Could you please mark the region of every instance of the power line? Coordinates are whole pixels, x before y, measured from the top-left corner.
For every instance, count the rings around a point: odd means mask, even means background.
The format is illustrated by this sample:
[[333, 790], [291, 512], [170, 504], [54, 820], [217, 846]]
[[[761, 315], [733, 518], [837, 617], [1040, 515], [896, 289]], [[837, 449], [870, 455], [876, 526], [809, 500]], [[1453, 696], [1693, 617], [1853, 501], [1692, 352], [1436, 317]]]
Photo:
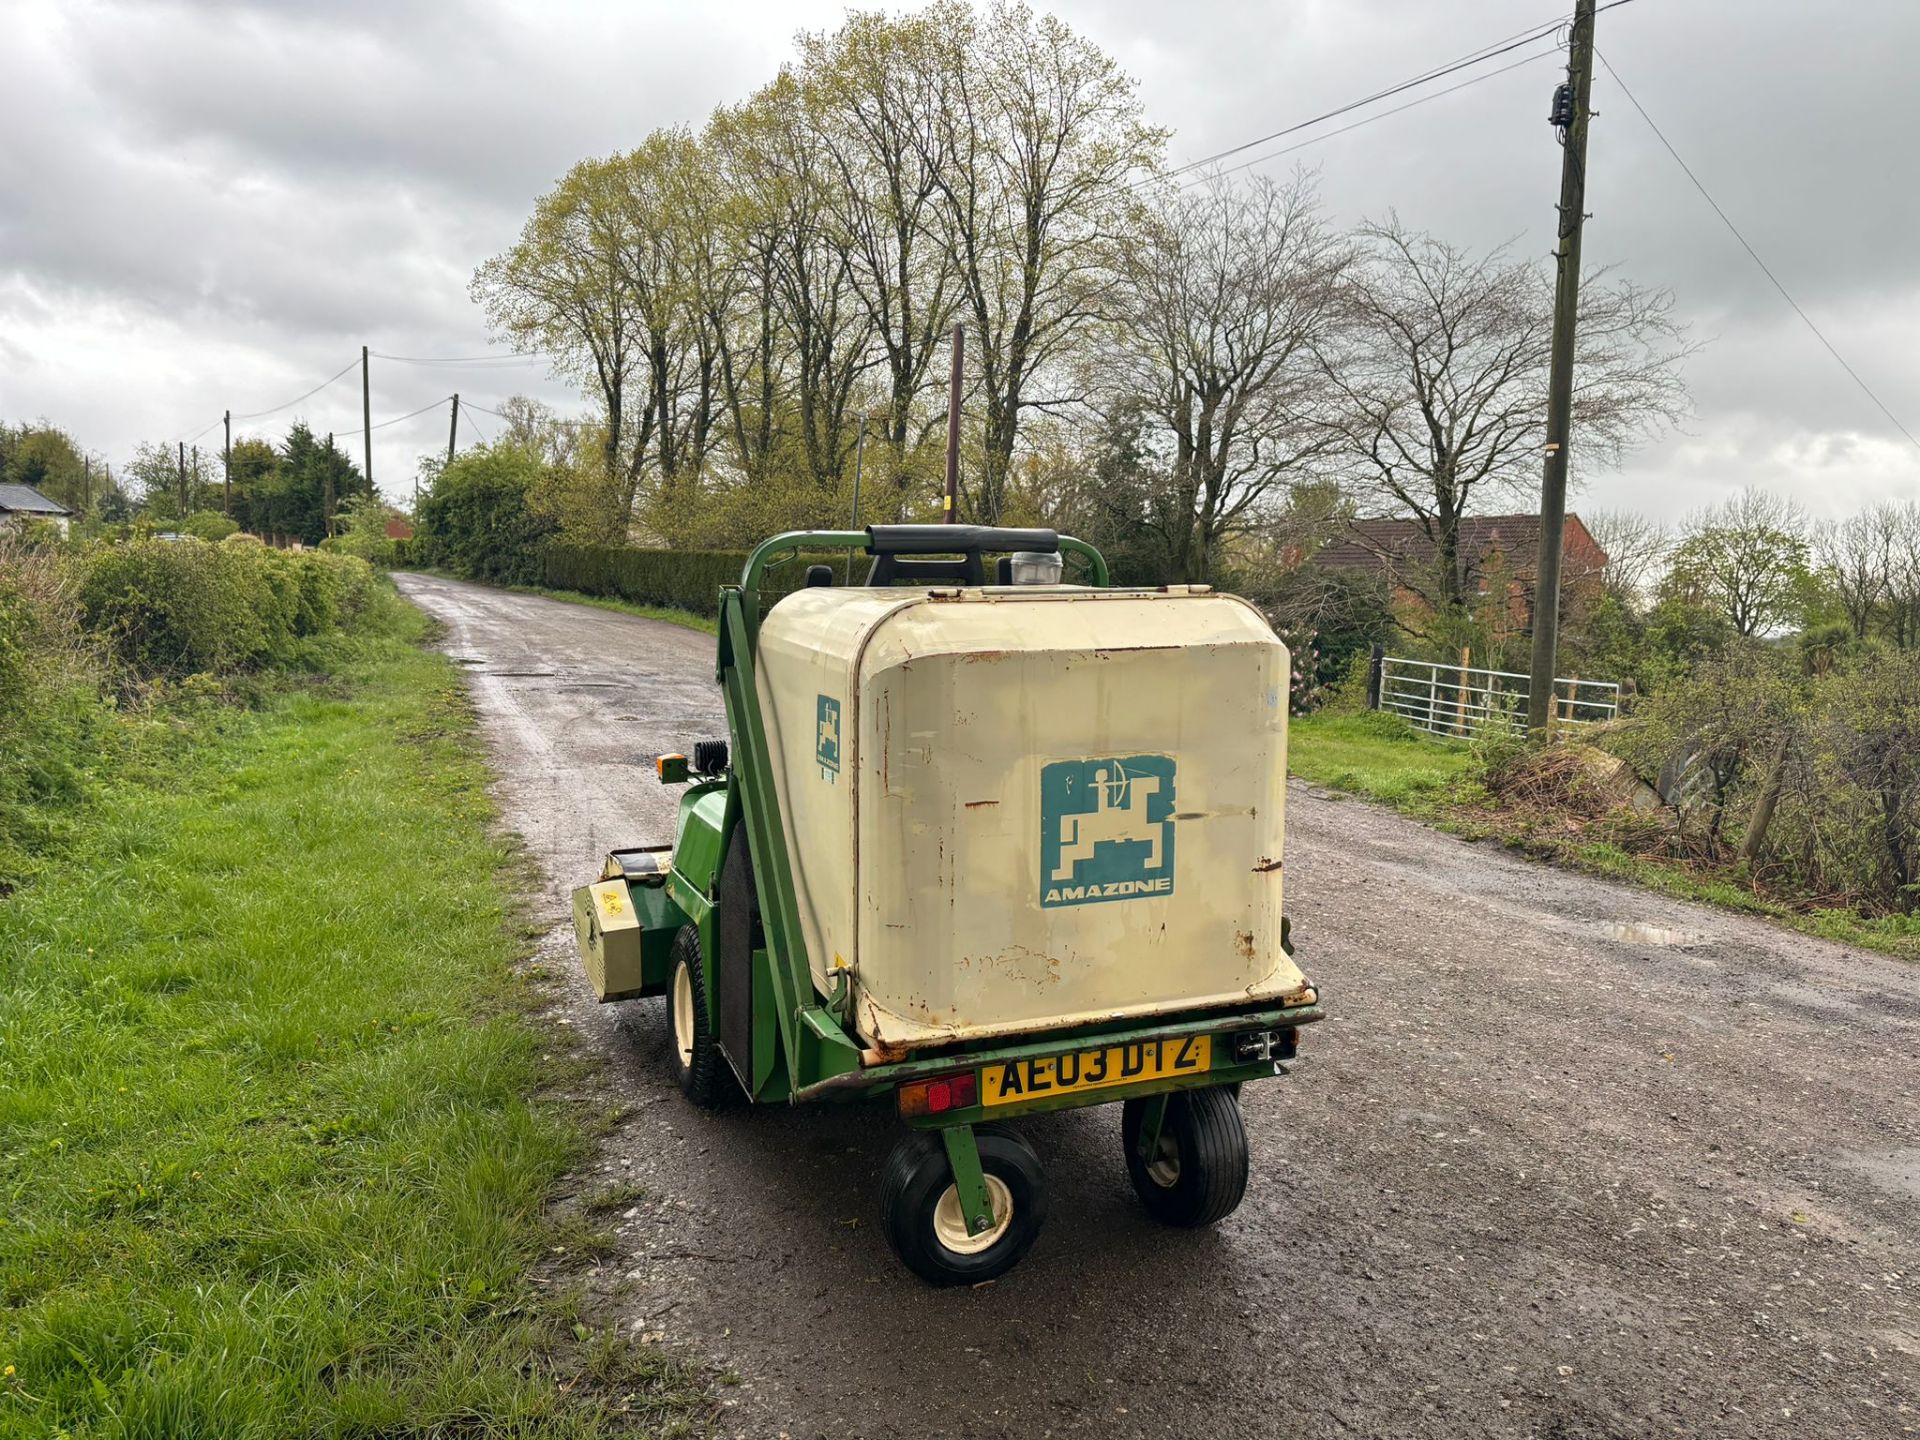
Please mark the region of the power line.
[[[513, 418], [489, 408], [467, 400], [462, 400], [463, 412], [469, 409], [475, 409], [499, 419], [509, 424], [516, 423]], [[548, 416], [552, 424], [575, 427], [592, 422], [582, 419], [557, 416]]]
[[396, 363], [427, 366], [488, 364], [504, 364], [510, 366], [530, 364], [551, 356], [552, 351], [499, 353], [476, 356], [442, 357], [410, 357], [371, 352], [372, 357]]
[[1503, 41], [1498, 41], [1373, 93], [1348, 102], [1308, 119], [1185, 163], [1148, 180], [1172, 178], [1309, 128], [1425, 84], [1524, 47], [1555, 32], [1562, 22], [1556, 19], [1552, 24], [1535, 27]]
[[1916, 448], [1920, 448], [1920, 442], [1881, 400], [1808, 315], [1726, 213], [1641, 104], [1606, 57], [1596, 50], [1602, 63], [1629, 101], [1685, 175], [1736, 240], [1818, 341], [1888, 421]]
[[1382, 120], [1554, 55], [1557, 47], [1528, 56], [1388, 110], [1367, 116], [1331, 131], [1274, 151], [1268, 152], [1233, 166], [1190, 179], [1182, 185], [1183, 190], [1207, 182], [1220, 175], [1232, 174], [1315, 145]]
[[[482, 443], [490, 446], [492, 442], [490, 437], [479, 423], [469, 415], [468, 420], [469, 426], [479, 433]], [[469, 403], [463, 406], [463, 410], [471, 410], [480, 408]], [[495, 413], [489, 410], [489, 414]]]
[[302, 402], [342, 378], [359, 364], [357, 357], [340, 371], [298, 397], [270, 409], [231, 417], [236, 421], [244, 421], [256, 419], [276, 414]]
[[[1563, 30], [1566, 20], [1557, 19], [1515, 32], [1388, 87], [1356, 99], [1321, 114], [1217, 152], [1184, 163], [1168, 171], [1147, 176], [1125, 188], [1133, 189], [1178, 176], [1269, 142], [1304, 130], [1419, 86], [1496, 58]], [[1612, 0], [1598, 7], [1597, 14], [1629, 3], [1633, 0]], [[1345, 133], [1352, 125], [1332, 134]], [[1398, 113], [1410, 105], [1385, 114]], [[1451, 91], [1440, 91], [1433, 98]], [[1275, 154], [1292, 153], [1286, 149]]]
[[373, 426], [333, 432], [338, 436], [348, 436], [366, 433], [367, 428], [377, 431], [416, 417], [451, 401], [452, 396], [448, 395], [437, 399], [406, 414], [371, 425]]

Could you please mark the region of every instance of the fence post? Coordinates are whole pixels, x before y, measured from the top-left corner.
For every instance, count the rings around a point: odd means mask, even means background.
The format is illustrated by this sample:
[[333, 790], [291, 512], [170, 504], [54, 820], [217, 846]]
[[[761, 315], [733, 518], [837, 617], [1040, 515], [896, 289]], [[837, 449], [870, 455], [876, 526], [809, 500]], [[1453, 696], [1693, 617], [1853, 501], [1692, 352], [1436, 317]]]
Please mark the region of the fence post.
[[1462, 735], [1471, 735], [1467, 720], [1467, 698], [1468, 672], [1471, 654], [1470, 647], [1462, 645], [1460, 655], [1456, 701], [1456, 732]]
[[1375, 643], [1371, 648], [1368, 676], [1367, 707], [1371, 710], [1380, 710], [1383, 690], [1383, 673], [1385, 652], [1384, 645]]

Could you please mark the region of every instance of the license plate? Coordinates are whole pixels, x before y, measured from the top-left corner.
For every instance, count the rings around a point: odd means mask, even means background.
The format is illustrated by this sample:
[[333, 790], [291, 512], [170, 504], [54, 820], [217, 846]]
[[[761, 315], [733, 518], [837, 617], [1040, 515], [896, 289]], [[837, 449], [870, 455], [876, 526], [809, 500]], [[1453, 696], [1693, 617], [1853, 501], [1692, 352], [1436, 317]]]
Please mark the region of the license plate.
[[988, 1107], [1199, 1072], [1211, 1068], [1211, 1036], [1199, 1036], [1132, 1042], [1102, 1048], [996, 1063], [983, 1070], [983, 1104]]

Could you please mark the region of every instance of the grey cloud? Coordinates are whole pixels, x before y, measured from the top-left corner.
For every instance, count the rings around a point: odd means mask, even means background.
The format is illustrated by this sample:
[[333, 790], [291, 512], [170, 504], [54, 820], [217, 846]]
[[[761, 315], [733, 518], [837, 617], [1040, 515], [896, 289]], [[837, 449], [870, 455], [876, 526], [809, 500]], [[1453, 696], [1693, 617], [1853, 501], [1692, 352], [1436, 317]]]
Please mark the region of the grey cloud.
[[[486, 335], [465, 290], [473, 266], [511, 241], [533, 198], [578, 158], [630, 146], [655, 125], [693, 123], [772, 76], [797, 30], [837, 24], [841, 0], [748, 0], [732, 6], [353, 0], [206, 0], [152, 4], [27, 2], [9, 19], [0, 79], [0, 412], [63, 418], [95, 446], [120, 453], [197, 413], [255, 409], [307, 388], [366, 344], [402, 354], [479, 354]], [[1599, 44], [1752, 240], [1894, 410], [1920, 426], [1920, 361], [1909, 339], [1920, 316], [1920, 250], [1899, 241], [1920, 218], [1907, 147], [1920, 113], [1907, 59], [1920, 44], [1920, 6], [1895, 0], [1812, 7], [1792, 0], [1639, 0], [1602, 16]], [[1617, 473], [1589, 475], [1583, 504], [1639, 503], [1672, 514], [1755, 477], [1817, 497], [1913, 490], [1920, 467], [1750, 265], [1602, 71], [1596, 86], [1588, 258], [1671, 289], [1708, 345], [1690, 373], [1699, 411], [1688, 432], [1642, 451]], [[1550, 0], [1355, 0], [1305, 6], [1296, 0], [1057, 0], [1061, 14], [1138, 76], [1151, 118], [1177, 130], [1169, 152], [1181, 160], [1248, 139], [1565, 12]], [[1407, 220], [1467, 242], [1544, 253], [1551, 241], [1559, 155], [1543, 117], [1557, 62], [1547, 59], [1270, 163], [1318, 167], [1330, 211], [1346, 222], [1396, 207]], [[523, 389], [569, 404], [566, 389], [536, 372], [505, 374], [376, 367], [376, 418], [395, 415], [458, 387], [485, 405]], [[445, 414], [381, 431], [375, 464], [392, 494], [404, 488]], [[318, 428], [357, 426], [357, 398], [346, 381], [307, 409]]]

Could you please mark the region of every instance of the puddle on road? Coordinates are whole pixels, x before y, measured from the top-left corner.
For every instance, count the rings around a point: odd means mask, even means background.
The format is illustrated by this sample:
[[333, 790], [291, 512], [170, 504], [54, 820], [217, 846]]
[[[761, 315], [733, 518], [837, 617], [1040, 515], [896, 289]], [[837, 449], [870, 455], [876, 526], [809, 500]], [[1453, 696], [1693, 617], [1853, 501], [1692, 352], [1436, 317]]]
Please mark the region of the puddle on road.
[[1883, 1152], [1858, 1152], [1844, 1156], [1843, 1161], [1885, 1191], [1920, 1201], [1920, 1147]]
[[1640, 922], [1613, 922], [1604, 926], [1604, 932], [1609, 938], [1622, 943], [1662, 947], [1682, 947], [1699, 943], [1699, 936], [1682, 930]]

